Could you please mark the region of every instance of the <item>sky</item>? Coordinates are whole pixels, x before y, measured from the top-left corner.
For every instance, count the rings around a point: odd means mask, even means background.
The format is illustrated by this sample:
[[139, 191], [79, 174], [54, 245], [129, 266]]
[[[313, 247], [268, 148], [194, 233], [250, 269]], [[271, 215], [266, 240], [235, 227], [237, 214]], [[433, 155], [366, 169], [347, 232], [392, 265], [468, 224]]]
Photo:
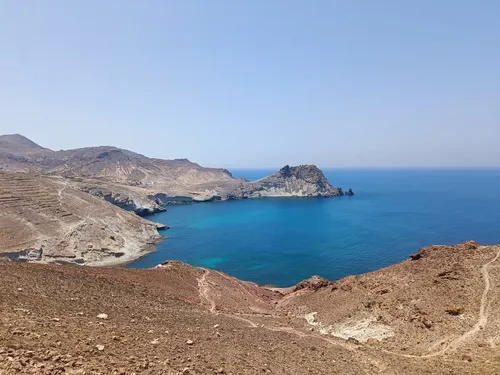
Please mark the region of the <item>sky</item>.
[[0, 134], [19, 133], [44, 146], [57, 150], [100, 145], [113, 145], [158, 158], [188, 158], [208, 167], [274, 167], [310, 163], [326, 167], [500, 167], [500, 1], [428, 0], [411, 1], [389, 0], [316, 1], [290, 0], [188, 0], [128, 1], [124, 0], [38, 1], [0, 0]]

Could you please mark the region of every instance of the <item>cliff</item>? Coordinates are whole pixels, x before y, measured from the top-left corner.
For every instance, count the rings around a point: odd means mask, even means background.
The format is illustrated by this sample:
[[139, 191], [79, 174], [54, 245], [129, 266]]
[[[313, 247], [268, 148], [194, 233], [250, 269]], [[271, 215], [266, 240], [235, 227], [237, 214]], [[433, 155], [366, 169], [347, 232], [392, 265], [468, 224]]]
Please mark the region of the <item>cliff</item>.
[[257, 197], [333, 197], [343, 195], [342, 190], [338, 188], [334, 188], [328, 181], [321, 170], [313, 165], [304, 165], [293, 167], [287, 165], [274, 174], [254, 182], [243, 184], [243, 195], [250, 198]]

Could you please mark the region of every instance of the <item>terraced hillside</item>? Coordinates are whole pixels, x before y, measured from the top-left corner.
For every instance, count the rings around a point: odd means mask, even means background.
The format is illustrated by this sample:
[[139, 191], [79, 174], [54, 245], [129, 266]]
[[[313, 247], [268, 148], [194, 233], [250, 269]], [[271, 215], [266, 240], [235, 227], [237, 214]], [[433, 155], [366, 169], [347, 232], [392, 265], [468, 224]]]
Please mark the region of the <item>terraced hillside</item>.
[[103, 200], [72, 188], [66, 179], [61, 177], [33, 176], [25, 174], [0, 172], [0, 256], [15, 259], [26, 259], [47, 262], [67, 262], [91, 264], [108, 264], [121, 263], [152, 250], [150, 245], [160, 238], [155, 224], [123, 210]]

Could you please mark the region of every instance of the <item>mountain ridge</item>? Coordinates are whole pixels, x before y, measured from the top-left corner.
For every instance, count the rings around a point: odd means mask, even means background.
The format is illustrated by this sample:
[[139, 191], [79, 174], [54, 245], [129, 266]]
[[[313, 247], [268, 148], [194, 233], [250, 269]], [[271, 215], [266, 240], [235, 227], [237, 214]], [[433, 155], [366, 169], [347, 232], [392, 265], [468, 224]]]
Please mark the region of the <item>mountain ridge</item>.
[[[42, 147], [20, 135], [16, 135], [13, 142], [11, 136], [4, 136], [4, 144], [0, 143], [0, 170], [16, 172], [49, 174], [82, 180], [73, 182], [73, 187], [100, 197], [106, 197], [111, 202], [136, 212], [142, 215], [162, 211], [162, 206], [179, 203], [262, 197], [312, 197], [331, 197], [344, 195], [342, 189], [333, 187], [316, 166], [306, 165], [295, 167], [286, 166], [287, 173], [282, 169], [278, 172], [257, 181], [251, 181], [241, 178], [234, 178], [229, 170], [222, 168], [206, 168], [185, 158], [168, 160], [152, 158], [127, 150], [111, 146], [86, 147], [77, 149], [54, 151]], [[23, 147], [15, 148], [18, 143], [30, 145], [29, 152], [25, 152]]]

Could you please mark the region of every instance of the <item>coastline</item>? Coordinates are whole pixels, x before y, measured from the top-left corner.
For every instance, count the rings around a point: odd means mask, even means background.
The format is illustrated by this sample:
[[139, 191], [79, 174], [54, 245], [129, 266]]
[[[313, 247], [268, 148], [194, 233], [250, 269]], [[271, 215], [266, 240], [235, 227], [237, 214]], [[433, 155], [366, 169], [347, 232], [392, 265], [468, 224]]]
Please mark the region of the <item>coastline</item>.
[[162, 237], [153, 244], [148, 244], [138, 249], [137, 248], [133, 249], [128, 248], [124, 251], [124, 255], [120, 257], [115, 258], [109, 257], [105, 259], [96, 261], [92, 261], [82, 265], [82, 266], [97, 267], [123, 267], [134, 262], [139, 260], [144, 257], [156, 251], [156, 244], [166, 239], [168, 237]]

